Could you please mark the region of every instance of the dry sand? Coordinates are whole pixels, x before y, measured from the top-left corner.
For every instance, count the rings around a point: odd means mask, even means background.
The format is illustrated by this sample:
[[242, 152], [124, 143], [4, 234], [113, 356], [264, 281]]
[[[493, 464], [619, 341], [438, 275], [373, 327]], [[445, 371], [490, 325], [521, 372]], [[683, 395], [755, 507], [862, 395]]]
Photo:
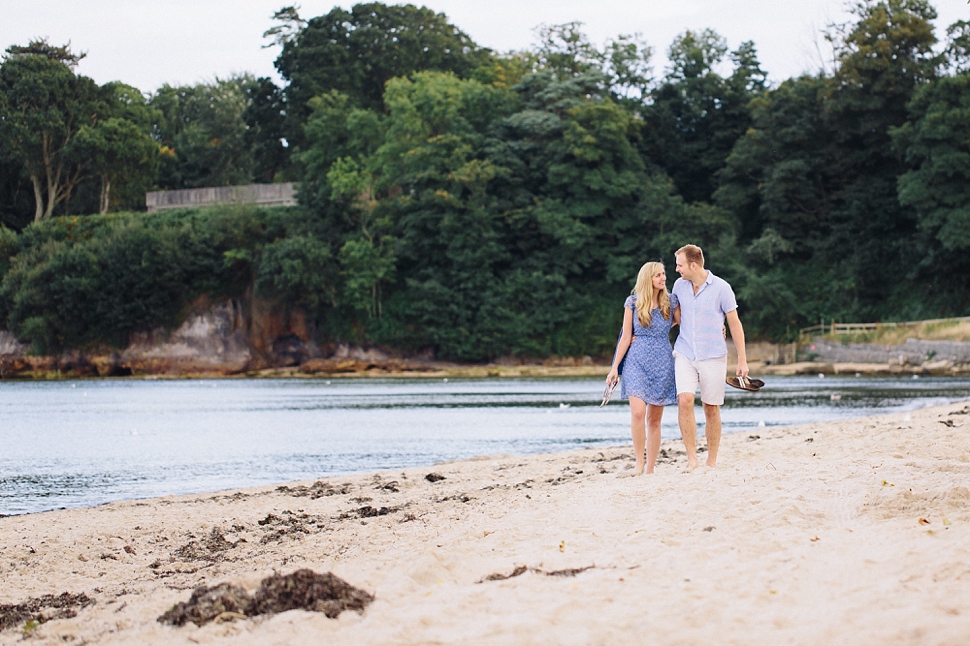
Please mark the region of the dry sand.
[[[666, 456], [654, 477], [617, 478], [632, 463], [629, 447], [521, 457], [497, 456], [409, 470], [331, 479], [318, 484], [128, 502], [0, 519], [0, 604], [18, 604], [45, 594], [84, 593], [96, 603], [77, 610], [77, 617], [51, 620], [25, 632], [21, 623], [0, 633], [0, 643], [75, 644], [617, 644], [970, 644], [970, 407], [960, 404], [903, 414], [730, 435], [723, 442], [720, 468], [685, 474], [680, 442], [664, 444]], [[331, 572], [377, 597], [363, 614], [347, 610], [336, 619], [302, 609], [256, 618], [174, 628], [155, 620], [198, 586], [230, 581], [253, 591], [264, 576], [301, 569]], [[510, 579], [481, 581], [490, 574], [512, 574], [519, 565], [530, 569]], [[435, 484], [424, 478], [431, 470], [446, 477]], [[589, 567], [571, 577], [548, 573]]]

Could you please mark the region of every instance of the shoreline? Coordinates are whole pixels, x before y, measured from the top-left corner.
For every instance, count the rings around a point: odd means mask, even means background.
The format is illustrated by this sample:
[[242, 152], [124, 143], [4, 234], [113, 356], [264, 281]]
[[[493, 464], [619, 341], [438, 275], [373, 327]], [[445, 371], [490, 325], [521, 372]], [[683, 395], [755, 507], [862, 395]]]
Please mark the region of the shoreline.
[[[650, 636], [656, 643], [823, 644], [867, 641], [887, 644], [960, 643], [970, 638], [970, 489], [970, 404], [961, 402], [904, 413], [725, 434], [718, 469], [682, 473], [685, 462], [680, 441], [664, 441], [656, 477], [617, 478], [632, 462], [630, 445], [521, 456], [496, 455], [415, 468], [219, 492], [139, 500], [0, 518], [0, 605], [22, 604], [47, 594], [85, 595], [93, 604], [76, 608], [76, 616], [0, 630], [0, 645], [28, 638], [36, 643], [175, 644], [280, 644], [314, 640], [343, 644], [468, 643], [618, 643]], [[302, 609], [254, 619], [235, 617], [201, 626], [166, 627], [155, 620], [177, 602], [187, 601], [193, 587], [229, 581], [253, 591], [263, 577], [302, 568], [333, 573], [377, 598], [362, 614], [347, 610], [336, 619]]]
[[[157, 381], [208, 379], [305, 379], [309, 380], [358, 379], [525, 378], [556, 378], [605, 377], [609, 371], [609, 365], [567, 366], [532, 364], [513, 365], [499, 364], [454, 366], [417, 370], [401, 370], [376, 367], [360, 370], [323, 371], [309, 373], [299, 367], [273, 368], [228, 374], [216, 371], [150, 374], [138, 374], [127, 376], [103, 376], [47, 373], [7, 375], [0, 377], [0, 383], [90, 380], [142, 380]], [[830, 376], [946, 376], [959, 377], [970, 376], [970, 367], [928, 368], [916, 365], [814, 362], [800, 362], [788, 364], [767, 364], [751, 362], [750, 374], [754, 376], [813, 376], [819, 374]]]

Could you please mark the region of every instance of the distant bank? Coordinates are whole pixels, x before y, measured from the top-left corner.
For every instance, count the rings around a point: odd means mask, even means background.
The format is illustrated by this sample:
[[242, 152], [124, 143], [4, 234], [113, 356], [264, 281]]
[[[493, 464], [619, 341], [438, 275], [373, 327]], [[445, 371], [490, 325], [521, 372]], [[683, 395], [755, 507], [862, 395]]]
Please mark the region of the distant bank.
[[[35, 356], [8, 331], [0, 330], [0, 379], [42, 379], [144, 376], [164, 378], [231, 377], [537, 377], [606, 375], [610, 357], [558, 357], [536, 358], [510, 357], [487, 363], [457, 363], [436, 360], [431, 354], [406, 355], [385, 349], [314, 343], [307, 321], [292, 313], [285, 316], [275, 309], [246, 309], [233, 299], [218, 303], [199, 301], [190, 316], [175, 331], [158, 330], [136, 336], [124, 350], [69, 351], [59, 355]], [[970, 374], [970, 342], [957, 340], [880, 338], [880, 342], [851, 342], [821, 336], [790, 344], [748, 343], [749, 364], [755, 374], [912, 374], [957, 375]], [[736, 352], [729, 342], [729, 371], [736, 363]], [[953, 331], [962, 334], [962, 327]]]

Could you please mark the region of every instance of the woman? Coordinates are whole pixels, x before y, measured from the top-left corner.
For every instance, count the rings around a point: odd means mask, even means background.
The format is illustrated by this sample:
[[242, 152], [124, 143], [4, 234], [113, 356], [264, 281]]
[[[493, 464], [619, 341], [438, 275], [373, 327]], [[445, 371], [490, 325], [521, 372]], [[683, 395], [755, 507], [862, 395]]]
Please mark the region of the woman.
[[679, 302], [667, 292], [664, 265], [659, 262], [648, 262], [641, 267], [633, 291], [624, 304], [623, 328], [607, 383], [612, 385], [618, 378], [618, 367], [625, 357], [622, 374], [621, 397], [629, 399], [631, 411], [631, 430], [636, 460], [635, 470], [628, 475], [638, 476], [645, 472], [644, 448], [646, 443], [646, 474], [653, 474], [661, 442], [661, 423], [663, 407], [677, 403], [673, 356], [669, 336], [671, 326], [679, 323]]

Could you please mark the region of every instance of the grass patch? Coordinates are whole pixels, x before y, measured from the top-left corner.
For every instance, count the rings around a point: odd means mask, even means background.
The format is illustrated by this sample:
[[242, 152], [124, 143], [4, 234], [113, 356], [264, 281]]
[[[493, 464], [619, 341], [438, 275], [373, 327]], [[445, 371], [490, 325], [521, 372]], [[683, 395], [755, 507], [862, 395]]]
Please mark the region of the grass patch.
[[970, 319], [953, 319], [949, 320], [921, 322], [900, 324], [881, 324], [877, 329], [848, 333], [819, 335], [822, 339], [844, 343], [860, 343], [886, 345], [899, 345], [905, 343], [907, 339], [933, 340], [961, 342], [970, 342]]

